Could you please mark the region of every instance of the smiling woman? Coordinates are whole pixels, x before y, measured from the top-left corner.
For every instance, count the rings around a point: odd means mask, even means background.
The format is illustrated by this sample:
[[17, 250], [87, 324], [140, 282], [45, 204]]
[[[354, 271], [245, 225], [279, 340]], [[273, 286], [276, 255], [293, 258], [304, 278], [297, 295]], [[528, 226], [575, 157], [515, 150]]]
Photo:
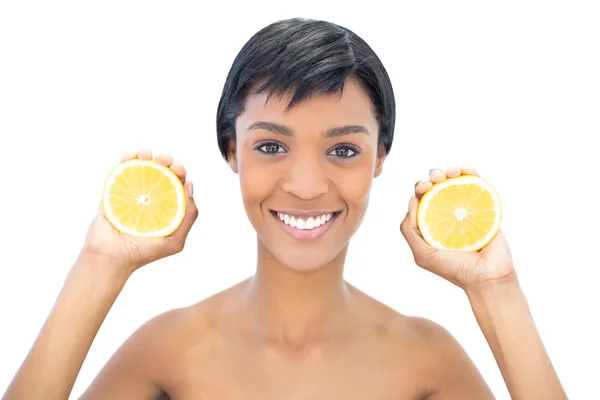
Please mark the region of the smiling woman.
[[[227, 158], [232, 169], [240, 174], [240, 181], [246, 212], [260, 239], [259, 248], [272, 255], [285, 267], [294, 270], [311, 270], [320, 269], [333, 262], [338, 266], [329, 269], [342, 268], [345, 255], [343, 250], [361, 223], [366, 211], [371, 183], [381, 172], [386, 150], [378, 145], [378, 123], [373, 113], [371, 100], [354, 77], [345, 82], [343, 94], [313, 94], [311, 100], [298, 103], [289, 110], [294, 92], [271, 98], [266, 94], [255, 94], [246, 100], [243, 113], [236, 119], [237, 138], [228, 142]], [[314, 218], [319, 218], [320, 226], [316, 229]], [[321, 238], [317, 241], [295, 240], [300, 239]], [[313, 228], [307, 230], [307, 224]]]
[[[493, 394], [463, 349], [446, 330], [429, 320], [402, 315], [344, 281], [344, 265], [350, 241], [364, 219], [374, 178], [380, 175], [392, 145], [396, 107], [391, 82], [379, 58], [361, 38], [349, 30], [329, 22], [293, 19], [271, 24], [252, 37], [234, 61], [224, 87], [217, 115], [218, 147], [233, 172], [238, 173], [244, 208], [257, 236], [256, 274], [244, 281], [194, 305], [164, 313], [140, 327], [113, 356], [81, 398], [88, 399], [374, 399], [492, 399]], [[93, 340], [108, 311], [132, 273], [143, 265], [181, 251], [198, 213], [184, 167], [167, 155], [156, 155], [155, 161], [170, 168], [184, 184], [187, 210], [179, 228], [167, 238], [139, 238], [118, 234], [100, 212], [91, 226], [86, 243], [44, 328], [7, 392], [5, 399], [66, 399]], [[504, 236], [500, 233], [481, 252], [443, 252], [426, 245], [417, 226], [416, 208], [419, 200], [434, 184], [460, 175], [477, 174], [473, 169], [457, 167], [446, 170], [433, 169], [428, 179], [418, 184], [401, 228], [418, 264], [464, 289], [513, 397], [525, 399], [561, 399], [566, 398], [528, 311]], [[125, 154], [124, 159], [154, 159], [149, 150]]]

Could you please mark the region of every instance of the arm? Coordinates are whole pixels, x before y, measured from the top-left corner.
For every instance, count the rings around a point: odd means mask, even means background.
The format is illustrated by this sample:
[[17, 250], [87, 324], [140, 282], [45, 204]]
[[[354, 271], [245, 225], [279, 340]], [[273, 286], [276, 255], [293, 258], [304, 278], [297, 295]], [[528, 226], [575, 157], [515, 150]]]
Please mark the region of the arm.
[[524, 294], [516, 278], [501, 282], [488, 284], [476, 290], [466, 292], [479, 325], [494, 355], [512, 399], [516, 400], [541, 399], [550, 400], [567, 398], [536, 328]]
[[[108, 222], [101, 206], [88, 231], [85, 244], [79, 258], [70, 271], [58, 299], [30, 351], [4, 395], [3, 400], [63, 400], [68, 398], [85, 358], [100, 327], [131, 274], [140, 267], [179, 252], [183, 249], [187, 235], [199, 214], [193, 199], [191, 182], [185, 182], [186, 170], [180, 163], [174, 162], [170, 155], [158, 155], [155, 161], [171, 169], [185, 185], [186, 205], [185, 216], [176, 231], [164, 238], [142, 238], [121, 234]], [[132, 338], [114, 359], [128, 367], [125, 371], [114, 362], [106, 371], [120, 371], [117, 387], [121, 390], [110, 398], [131, 398], [148, 397], [159, 390], [146, 377], [147, 361], [139, 362], [140, 339]], [[148, 149], [134, 153], [127, 153], [122, 161], [134, 158], [150, 160], [154, 157]], [[91, 392], [100, 394], [97, 388]], [[112, 378], [111, 384], [117, 382]]]
[[128, 276], [123, 268], [115, 268], [100, 258], [83, 253], [70, 271], [60, 294], [50, 314], [32, 347], [3, 397], [6, 400], [34, 399], [62, 400], [68, 398], [85, 358], [100, 327], [116, 299], [124, 286]]
[[[517, 400], [542, 399], [547, 400], [562, 400], [568, 398], [561, 384], [535, 326], [525, 297], [515, 277], [507, 280], [485, 285], [476, 290], [471, 289], [466, 292], [479, 325], [493, 353], [512, 399]], [[432, 340], [428, 346], [437, 367], [434, 371], [432, 380], [438, 390], [431, 400], [439, 398], [447, 400], [490, 399], [494, 398], [477, 369], [462, 347], [445, 329], [430, 321], [421, 322], [423, 329]]]
[[417, 221], [418, 201], [434, 184], [447, 178], [462, 175], [478, 175], [474, 169], [457, 167], [446, 170], [435, 169], [431, 171], [429, 179], [421, 181], [415, 186], [415, 195], [409, 204], [409, 210], [401, 225], [401, 230], [413, 253], [417, 265], [443, 278], [464, 290], [469, 299], [479, 325], [491, 348], [511, 396], [515, 400], [541, 399], [548, 400], [567, 398], [536, 329], [524, 295], [519, 285], [514, 264], [508, 243], [502, 231], [498, 231], [490, 242], [478, 251], [454, 251], [435, 248], [426, 243], [421, 234]]
[[[568, 398], [561, 384], [534, 324], [527, 302], [516, 277], [489, 283], [465, 291], [480, 327], [492, 351], [504, 379], [507, 388], [513, 400], [541, 399], [546, 400], [563, 400]], [[416, 325], [428, 340], [424, 354], [428, 354], [429, 364], [433, 366], [428, 379], [434, 390], [431, 399], [458, 400], [488, 400], [494, 397], [473, 362], [455, 338], [446, 330], [434, 322], [424, 319], [416, 319]]]

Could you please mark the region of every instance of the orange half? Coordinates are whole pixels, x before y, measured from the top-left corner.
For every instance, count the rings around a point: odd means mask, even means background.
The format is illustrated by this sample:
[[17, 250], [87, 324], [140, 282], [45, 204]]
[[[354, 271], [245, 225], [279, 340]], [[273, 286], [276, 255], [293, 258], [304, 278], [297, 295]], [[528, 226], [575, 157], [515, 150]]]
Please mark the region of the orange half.
[[103, 205], [104, 213], [108, 221], [119, 231], [132, 236], [145, 237], [165, 237], [174, 232], [182, 222], [186, 208], [184, 189], [180, 180], [169, 168], [150, 160], [133, 159], [121, 163], [111, 172], [105, 183], [103, 195]]
[[428, 244], [439, 249], [448, 250], [475, 251], [482, 249], [493, 239], [500, 229], [502, 214], [502, 209], [499, 195], [492, 185], [480, 177], [471, 175], [464, 175], [454, 178], [450, 178], [436, 184], [421, 197], [417, 213], [417, 223], [423, 237]]

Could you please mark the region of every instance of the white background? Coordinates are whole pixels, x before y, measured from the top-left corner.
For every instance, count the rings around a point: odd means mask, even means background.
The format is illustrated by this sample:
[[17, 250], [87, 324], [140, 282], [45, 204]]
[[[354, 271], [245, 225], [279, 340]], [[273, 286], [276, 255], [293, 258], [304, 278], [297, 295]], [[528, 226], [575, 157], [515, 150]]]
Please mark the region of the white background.
[[5, 389], [40, 329], [80, 248], [88, 225], [98, 206], [104, 178], [124, 152], [144, 147], [171, 153], [185, 164], [194, 183], [200, 215], [184, 252], [140, 270], [128, 283], [97, 336], [73, 391], [79, 396], [117, 347], [143, 322], [165, 310], [194, 303], [243, 279], [254, 271], [255, 236], [242, 208], [237, 179], [220, 157], [215, 134], [216, 107], [228, 69], [241, 46], [259, 29], [276, 20], [297, 16], [326, 19], [354, 30], [372, 46], [387, 67], [395, 88], [398, 110], [395, 142], [382, 176], [375, 181], [368, 217], [350, 245], [346, 279], [402, 313], [430, 318], [442, 324], [462, 343], [499, 399], [509, 399], [501, 376], [462, 291], [415, 266], [398, 228], [416, 180], [425, 177], [429, 169], [459, 163], [474, 166], [499, 189], [504, 205], [504, 225], [522, 284], [546, 346], [571, 399], [586, 399], [597, 394], [599, 347], [598, 245], [600, 220], [598, 197], [600, 116], [600, 14], [595, 2], [568, 1], [457, 1], [397, 2], [393, 11], [382, 0], [351, 5], [347, 2], [218, 2], [202, 6], [200, 2], [118, 1], [89, 2], [1, 1], [0, 6], [0, 141], [2, 176], [0, 187], [0, 393]]

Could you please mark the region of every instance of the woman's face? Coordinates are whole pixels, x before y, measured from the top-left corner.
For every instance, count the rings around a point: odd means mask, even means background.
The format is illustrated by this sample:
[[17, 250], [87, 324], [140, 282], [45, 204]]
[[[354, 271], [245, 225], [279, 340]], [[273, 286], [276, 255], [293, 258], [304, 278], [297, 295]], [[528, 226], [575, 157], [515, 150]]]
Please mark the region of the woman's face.
[[230, 146], [229, 158], [231, 167], [239, 176], [245, 210], [264, 247], [287, 268], [301, 271], [316, 270], [326, 265], [343, 250], [362, 222], [366, 211], [373, 178], [380, 174], [384, 157], [383, 151], [378, 151], [378, 125], [373, 113], [373, 106], [367, 94], [353, 79], [347, 81], [342, 94], [325, 95], [315, 94], [286, 112], [290, 99], [289, 95], [267, 99], [267, 95], [248, 96], [244, 111], [236, 121], [237, 141]]

